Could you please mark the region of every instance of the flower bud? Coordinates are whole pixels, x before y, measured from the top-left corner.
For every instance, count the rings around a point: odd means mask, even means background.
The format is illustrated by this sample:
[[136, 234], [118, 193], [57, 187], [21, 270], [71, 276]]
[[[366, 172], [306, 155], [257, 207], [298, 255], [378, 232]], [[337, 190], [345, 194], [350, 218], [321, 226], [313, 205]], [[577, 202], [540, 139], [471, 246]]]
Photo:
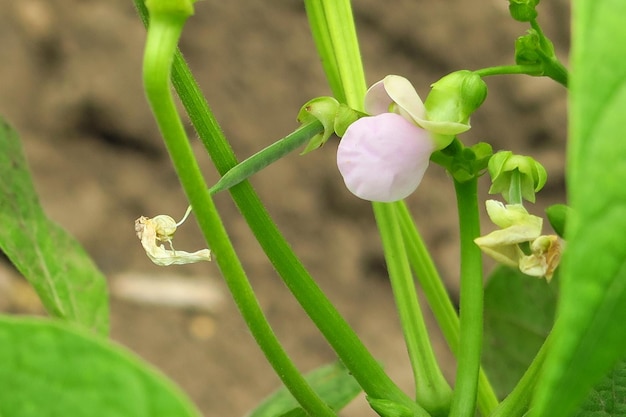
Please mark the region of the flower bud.
[[467, 125], [469, 128], [469, 120], [470, 116], [485, 100], [487, 93], [487, 88], [485, 83], [480, 76], [473, 72], [465, 70], [461, 70], [447, 75], [436, 82], [432, 85], [432, 89], [424, 104], [427, 111], [428, 119], [432, 121], [442, 121], [455, 122]]
[[528, 22], [534, 20], [537, 16], [536, 6], [539, 2], [539, 0], [509, 0], [509, 10], [512, 17], [516, 20], [522, 22]]
[[[501, 193], [507, 202], [511, 201], [511, 197], [510, 192], [512, 184], [516, 177], [519, 177], [521, 194], [523, 198], [531, 202], [535, 203], [535, 193], [541, 190], [545, 184], [547, 179], [547, 174], [545, 168], [531, 157], [527, 156], [515, 155], [509, 151], [500, 151], [493, 155], [489, 161], [488, 170], [492, 180], [492, 185], [489, 191], [490, 194]], [[519, 171], [519, 176], [512, 176], [515, 170]]]
[[434, 150], [434, 144], [428, 132], [416, 126], [401, 116], [393, 113], [384, 113], [376, 116], [362, 118], [351, 124], [340, 142], [337, 152], [337, 164], [347, 188], [358, 197], [369, 201], [390, 202], [403, 199], [413, 192], [420, 183], [428, 166], [430, 156]]

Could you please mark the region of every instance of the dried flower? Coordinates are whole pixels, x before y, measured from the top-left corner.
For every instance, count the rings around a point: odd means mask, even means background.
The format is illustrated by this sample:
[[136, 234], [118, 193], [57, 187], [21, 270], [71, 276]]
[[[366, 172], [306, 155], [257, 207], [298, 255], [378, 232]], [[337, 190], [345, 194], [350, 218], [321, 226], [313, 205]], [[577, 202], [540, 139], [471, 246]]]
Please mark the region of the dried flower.
[[[154, 264], [161, 266], [167, 266], [175, 264], [187, 264], [211, 260], [211, 251], [208, 249], [204, 249], [191, 253], [183, 251], [177, 251], [173, 249], [172, 238], [177, 228], [186, 218], [190, 210], [180, 222], [176, 223], [172, 217], [165, 215], [158, 215], [153, 218], [141, 217], [135, 221], [135, 230], [147, 255]], [[165, 242], [169, 244], [170, 250], [164, 247]]]
[[[525, 274], [538, 277], [545, 277], [549, 283], [559, 262], [562, 248], [559, 238], [555, 235], [541, 235], [543, 220], [539, 217], [529, 214], [525, 208], [520, 204], [505, 205], [499, 201], [487, 200], [486, 205], [489, 218], [501, 229], [475, 239], [475, 243], [487, 254], [499, 262], [506, 265], [519, 268]], [[529, 245], [530, 253], [526, 254], [520, 245]]]

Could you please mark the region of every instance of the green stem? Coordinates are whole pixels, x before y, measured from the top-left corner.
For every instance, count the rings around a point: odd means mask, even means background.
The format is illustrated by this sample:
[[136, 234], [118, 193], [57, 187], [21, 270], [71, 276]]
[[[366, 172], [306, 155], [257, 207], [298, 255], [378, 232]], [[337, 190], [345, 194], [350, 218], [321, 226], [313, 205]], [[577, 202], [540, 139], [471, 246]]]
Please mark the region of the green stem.
[[450, 416], [455, 417], [474, 417], [477, 394], [477, 385], [480, 365], [483, 329], [483, 292], [482, 259], [481, 252], [473, 240], [480, 235], [479, 215], [477, 197], [477, 178], [464, 182], [454, 181], [457, 199], [460, 233], [461, 257], [460, 300], [460, 342], [455, 389]]
[[380, 232], [391, 283], [402, 326], [416, 385], [416, 397], [419, 404], [432, 415], [448, 415], [452, 391], [444, 377], [438, 364], [432, 348], [418, 299], [417, 293], [404, 246], [396, 209], [401, 203], [388, 204], [384, 203], [373, 203], [374, 213]]
[[[397, 206], [400, 224], [407, 253], [412, 267], [431, 309], [448, 344], [453, 354], [458, 358], [459, 348], [459, 339], [460, 327], [458, 315], [434, 263], [405, 203], [403, 202]], [[481, 368], [479, 376], [477, 405], [482, 415], [487, 416], [498, 406], [498, 399], [485, 373]]]
[[[365, 347], [356, 334], [320, 289], [295, 255], [287, 242], [275, 225], [248, 181], [244, 181], [229, 189], [230, 194], [262, 248], [291, 292], [331, 345], [347, 368], [363, 388], [367, 395], [373, 398], [387, 398], [402, 404], [414, 411], [415, 416], [426, 416], [425, 412], [410, 399], [389, 377], [378, 362]], [[235, 154], [225, 138], [220, 128], [181, 54], [176, 52], [172, 69], [173, 84], [201, 140], [220, 174], [223, 175], [237, 164]], [[145, 9], [141, 0], [135, 0], [143, 19], [146, 23]], [[205, 216], [200, 212], [200, 217]]]
[[528, 410], [536, 384], [539, 378], [548, 349], [551, 338], [550, 334], [518, 383], [513, 390], [500, 404], [489, 417], [523, 417]]
[[144, 84], [147, 97], [182, 185], [197, 216], [198, 222], [207, 242], [215, 254], [215, 258], [237, 305], [256, 341], [285, 385], [310, 416], [336, 417], [335, 413], [321, 400], [304, 379], [285, 352], [273, 332], [262, 311], [224, 228], [192, 151], [172, 97], [169, 83], [172, 60], [185, 19], [165, 13], [152, 13], [146, 44], [144, 62]]
[[482, 77], [500, 75], [519, 74], [523, 74], [533, 76], [538, 76], [542, 75], [543, 71], [543, 66], [539, 64], [535, 65], [511, 65], [497, 66], [485, 68], [474, 71], [474, 73]]

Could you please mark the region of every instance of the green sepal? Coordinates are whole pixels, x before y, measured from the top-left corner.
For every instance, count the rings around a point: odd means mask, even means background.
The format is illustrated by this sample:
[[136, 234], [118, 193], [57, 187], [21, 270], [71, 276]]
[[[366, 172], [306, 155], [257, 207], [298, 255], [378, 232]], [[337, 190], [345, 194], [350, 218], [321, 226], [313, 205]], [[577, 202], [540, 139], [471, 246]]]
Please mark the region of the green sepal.
[[362, 117], [366, 116], [366, 114], [355, 110], [344, 104], [340, 104], [339, 108], [336, 115], [334, 123], [334, 128], [335, 134], [339, 137], [343, 137], [348, 127], [357, 120]]
[[520, 174], [520, 185], [522, 197], [528, 201], [535, 203], [535, 193], [541, 190], [545, 184], [547, 179], [547, 173], [544, 167], [530, 156], [515, 155], [510, 151], [501, 151], [494, 154], [490, 159], [488, 165], [489, 173], [492, 179], [492, 185], [489, 190], [489, 194], [494, 194], [501, 193], [503, 197], [507, 202], [511, 202], [509, 192], [511, 189], [511, 184], [513, 171], [518, 170]]
[[457, 181], [462, 183], [483, 175], [488, 165], [488, 163], [493, 153], [491, 145], [484, 142], [480, 142], [470, 147], [464, 147], [462, 143], [456, 138], [449, 146], [435, 153], [430, 157], [432, 161], [444, 167]]
[[323, 96], [310, 100], [302, 106], [298, 114], [297, 121], [303, 124], [318, 120], [324, 127], [324, 132], [314, 136], [308, 143], [301, 155], [303, 155], [324, 145], [334, 133], [339, 137], [343, 136], [349, 125], [366, 114], [354, 110], [344, 104], [340, 104], [334, 97]]
[[537, 18], [537, 14], [536, 7], [540, 0], [509, 0], [509, 10], [511, 15], [516, 21], [525, 22], [529, 22]]

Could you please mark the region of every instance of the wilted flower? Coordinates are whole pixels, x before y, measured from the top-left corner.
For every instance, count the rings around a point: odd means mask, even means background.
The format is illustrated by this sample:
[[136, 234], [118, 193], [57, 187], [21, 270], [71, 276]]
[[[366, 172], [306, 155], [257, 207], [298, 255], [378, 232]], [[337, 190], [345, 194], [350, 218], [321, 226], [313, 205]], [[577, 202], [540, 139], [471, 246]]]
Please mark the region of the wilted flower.
[[[543, 220], [539, 217], [529, 214], [525, 208], [520, 204], [505, 205], [499, 201], [487, 200], [486, 206], [489, 217], [501, 229], [475, 239], [475, 243], [487, 254], [499, 262], [506, 265], [519, 268], [525, 274], [538, 277], [545, 277], [548, 283], [560, 261], [561, 249], [561, 243], [556, 235], [541, 235]], [[521, 245], [528, 245], [529, 253], [524, 252]]]
[[[432, 153], [449, 145], [455, 135], [466, 131], [470, 128], [469, 122], [468, 106], [459, 105], [467, 91], [467, 75], [455, 77], [463, 88], [455, 90], [449, 81], [441, 85], [434, 83], [433, 90], [437, 96], [433, 105], [432, 113], [438, 116], [445, 115], [444, 119], [435, 120], [429, 116], [427, 109], [412, 85], [405, 77], [390, 75], [372, 86], [366, 93], [364, 104], [365, 111], [374, 116], [361, 118], [350, 125], [343, 137], [338, 148], [337, 161], [339, 169], [349, 190], [359, 197], [371, 201], [391, 202], [405, 198], [415, 190], [421, 181]], [[451, 102], [459, 110], [456, 115], [449, 111]]]
[[[173, 249], [172, 238], [177, 228], [186, 218], [190, 210], [188, 210], [186, 215], [180, 222], [176, 223], [172, 217], [165, 215], [158, 215], [153, 218], [141, 217], [135, 221], [135, 230], [147, 255], [154, 264], [161, 266], [166, 266], [176, 264], [185, 264], [211, 260], [211, 251], [208, 249], [204, 249], [191, 253], [183, 251], [177, 251]], [[164, 243], [168, 243], [170, 250], [164, 247]]]

